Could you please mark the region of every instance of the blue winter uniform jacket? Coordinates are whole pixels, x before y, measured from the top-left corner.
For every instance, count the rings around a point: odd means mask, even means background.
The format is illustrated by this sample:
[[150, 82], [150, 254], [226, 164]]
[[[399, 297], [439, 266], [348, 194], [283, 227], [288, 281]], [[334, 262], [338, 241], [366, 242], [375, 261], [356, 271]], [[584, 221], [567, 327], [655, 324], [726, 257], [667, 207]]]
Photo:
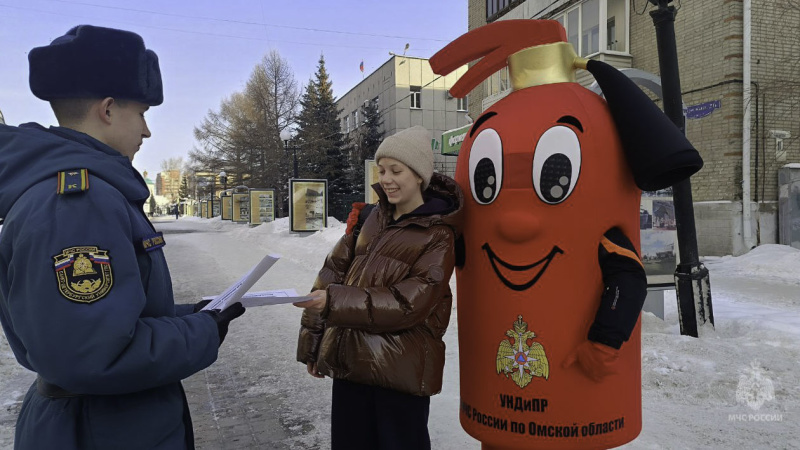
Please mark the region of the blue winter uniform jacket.
[[0, 126], [0, 217], [5, 219], [0, 236], [0, 321], [19, 364], [37, 373], [44, 382], [64, 389], [68, 396], [46, 397], [33, 385], [26, 396], [17, 423], [15, 448], [22, 449], [193, 449], [191, 422], [181, 380], [214, 363], [220, 341], [214, 319], [206, 313], [193, 314], [191, 305], [175, 306], [169, 270], [155, 231], [141, 209], [150, 193], [144, 181], [126, 157], [86, 134], [59, 127], [46, 129], [34, 123], [18, 127]]

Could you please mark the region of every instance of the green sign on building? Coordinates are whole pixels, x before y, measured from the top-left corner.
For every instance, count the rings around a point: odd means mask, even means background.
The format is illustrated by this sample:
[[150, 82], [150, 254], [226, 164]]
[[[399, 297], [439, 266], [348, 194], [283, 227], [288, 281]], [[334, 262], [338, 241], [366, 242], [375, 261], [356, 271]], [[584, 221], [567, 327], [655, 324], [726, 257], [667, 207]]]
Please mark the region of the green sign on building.
[[441, 153], [444, 155], [458, 155], [461, 145], [470, 129], [472, 125], [469, 124], [462, 127], [444, 132], [442, 135], [442, 149]]

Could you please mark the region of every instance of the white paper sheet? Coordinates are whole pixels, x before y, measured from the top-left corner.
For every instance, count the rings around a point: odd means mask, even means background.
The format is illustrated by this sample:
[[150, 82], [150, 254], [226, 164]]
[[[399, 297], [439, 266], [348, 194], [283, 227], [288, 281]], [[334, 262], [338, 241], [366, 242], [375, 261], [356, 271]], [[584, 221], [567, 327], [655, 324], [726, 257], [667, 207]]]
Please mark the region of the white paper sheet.
[[277, 254], [267, 254], [259, 263], [222, 293], [217, 296], [202, 309], [209, 310], [214, 309], [219, 310], [223, 310], [240, 300], [245, 293], [246, 293], [282, 255]]
[[[283, 289], [279, 290], [275, 290], [248, 292], [241, 297], [240, 301], [244, 307], [251, 307], [301, 302], [312, 299], [308, 296], [298, 296], [296, 289]], [[203, 300], [211, 300], [215, 298], [214, 296], [205, 296]]]

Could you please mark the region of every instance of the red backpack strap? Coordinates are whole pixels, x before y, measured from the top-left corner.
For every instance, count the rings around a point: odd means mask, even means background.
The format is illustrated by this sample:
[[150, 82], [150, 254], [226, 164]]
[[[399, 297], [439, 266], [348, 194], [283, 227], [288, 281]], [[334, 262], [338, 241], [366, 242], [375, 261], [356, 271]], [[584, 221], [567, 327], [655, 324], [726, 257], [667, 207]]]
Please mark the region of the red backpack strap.
[[360, 214], [362, 210], [367, 204], [363, 202], [356, 202], [352, 204], [353, 208], [349, 214], [346, 223], [347, 223], [346, 234], [351, 234], [358, 223], [360, 218]]

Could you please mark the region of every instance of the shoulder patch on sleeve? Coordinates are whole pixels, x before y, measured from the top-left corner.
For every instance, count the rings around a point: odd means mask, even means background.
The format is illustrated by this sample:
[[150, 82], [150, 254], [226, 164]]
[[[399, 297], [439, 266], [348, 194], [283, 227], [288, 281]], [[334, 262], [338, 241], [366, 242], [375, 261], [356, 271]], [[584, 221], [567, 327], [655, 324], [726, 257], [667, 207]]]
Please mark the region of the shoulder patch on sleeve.
[[89, 189], [89, 175], [87, 169], [75, 169], [58, 172], [57, 182], [58, 180], [57, 193], [59, 195], [83, 192]]
[[601, 240], [600, 247], [608, 253], [613, 253], [630, 258], [643, 267], [643, 264], [632, 243], [624, 233], [617, 228], [613, 228], [604, 235]]
[[92, 303], [106, 296], [110, 291], [113, 285], [113, 276], [110, 257], [107, 250], [102, 250], [95, 246], [77, 246], [63, 249], [60, 254], [53, 256], [55, 273], [60, 293], [69, 300], [79, 303]]
[[158, 233], [148, 236], [142, 239], [141, 243], [136, 243], [136, 245], [146, 252], [150, 252], [156, 250], [165, 246], [166, 244], [163, 236], [163, 232], [158, 232]]

